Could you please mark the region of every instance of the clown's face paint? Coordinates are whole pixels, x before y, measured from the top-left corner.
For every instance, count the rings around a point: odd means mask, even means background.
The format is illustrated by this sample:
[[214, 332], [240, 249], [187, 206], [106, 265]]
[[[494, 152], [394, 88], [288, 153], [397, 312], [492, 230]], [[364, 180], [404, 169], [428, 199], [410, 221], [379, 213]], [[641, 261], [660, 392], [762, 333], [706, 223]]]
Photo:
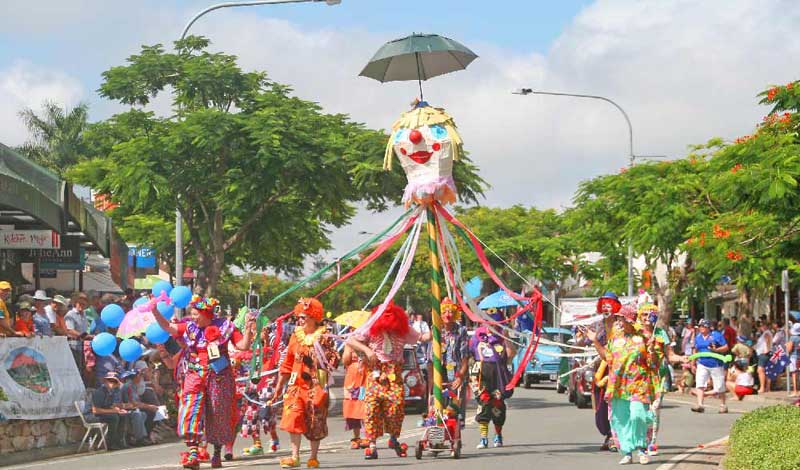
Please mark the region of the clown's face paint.
[[451, 139], [446, 128], [438, 124], [410, 129], [401, 129], [395, 133], [393, 148], [396, 155], [400, 161], [410, 184], [424, 184], [444, 178], [452, 177], [453, 156], [451, 150]]

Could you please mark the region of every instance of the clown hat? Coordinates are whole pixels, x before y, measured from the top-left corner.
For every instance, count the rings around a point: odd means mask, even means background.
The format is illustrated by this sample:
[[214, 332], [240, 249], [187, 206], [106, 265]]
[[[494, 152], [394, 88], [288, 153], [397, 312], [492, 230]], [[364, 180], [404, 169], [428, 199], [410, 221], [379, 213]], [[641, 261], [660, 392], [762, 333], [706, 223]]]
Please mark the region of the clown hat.
[[617, 313], [621, 309], [622, 305], [617, 295], [614, 292], [608, 291], [601, 296], [598, 300], [596, 309], [597, 313], [602, 313], [602, 308], [604, 304], [610, 304], [612, 309], [612, 313]]

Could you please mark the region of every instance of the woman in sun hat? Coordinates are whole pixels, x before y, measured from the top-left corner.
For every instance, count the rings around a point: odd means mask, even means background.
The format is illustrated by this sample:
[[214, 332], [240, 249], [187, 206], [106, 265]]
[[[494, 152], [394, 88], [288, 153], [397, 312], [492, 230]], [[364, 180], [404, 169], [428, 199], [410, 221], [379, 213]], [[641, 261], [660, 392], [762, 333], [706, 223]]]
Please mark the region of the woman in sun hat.
[[[605, 386], [607, 379], [607, 363], [602, 360], [595, 375], [595, 385], [592, 390], [595, 415], [595, 424], [598, 431], [604, 436], [604, 441], [601, 446], [601, 450], [606, 450], [617, 451], [616, 446], [612, 438], [612, 433], [610, 425], [608, 412], [609, 407], [605, 400]], [[621, 310], [622, 305], [617, 295], [610, 291], [608, 291], [597, 300], [596, 313], [602, 315], [602, 327], [599, 333], [599, 340], [602, 344], [606, 344], [614, 322], [613, 315]]]
[[633, 460], [632, 452], [639, 451], [639, 464], [649, 464], [649, 457], [646, 450], [648, 445], [647, 438], [648, 424], [652, 420], [649, 409], [655, 397], [657, 371], [654, 367], [654, 341], [648, 341], [635, 327], [637, 316], [637, 308], [630, 304], [622, 306], [614, 316], [614, 323], [606, 346], [601, 343], [597, 331], [590, 329], [585, 330], [588, 339], [592, 342], [599, 354], [608, 364], [608, 378], [605, 395], [606, 401], [611, 403], [611, 426], [618, 443], [619, 452], [624, 455], [619, 464], [628, 464]]

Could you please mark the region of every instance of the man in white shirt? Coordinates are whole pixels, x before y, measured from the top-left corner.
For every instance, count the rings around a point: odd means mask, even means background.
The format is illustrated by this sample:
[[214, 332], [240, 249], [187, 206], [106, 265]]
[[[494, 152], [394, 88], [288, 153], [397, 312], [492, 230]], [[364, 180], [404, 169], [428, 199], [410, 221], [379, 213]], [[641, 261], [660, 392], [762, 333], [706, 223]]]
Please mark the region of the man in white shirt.
[[[423, 335], [430, 332], [430, 327], [424, 319], [422, 313], [415, 313], [412, 318], [413, 318], [411, 325], [412, 329]], [[416, 350], [417, 361], [422, 366], [427, 365], [428, 351], [430, 344], [428, 341], [417, 345]], [[424, 366], [421, 370], [426, 370]]]
[[765, 321], [759, 325], [759, 330], [761, 333], [754, 348], [758, 358], [758, 368], [757, 368], [759, 380], [759, 393], [764, 393], [770, 390], [770, 380], [766, 377], [765, 368], [770, 358], [770, 351], [772, 350], [773, 338], [769, 323]]

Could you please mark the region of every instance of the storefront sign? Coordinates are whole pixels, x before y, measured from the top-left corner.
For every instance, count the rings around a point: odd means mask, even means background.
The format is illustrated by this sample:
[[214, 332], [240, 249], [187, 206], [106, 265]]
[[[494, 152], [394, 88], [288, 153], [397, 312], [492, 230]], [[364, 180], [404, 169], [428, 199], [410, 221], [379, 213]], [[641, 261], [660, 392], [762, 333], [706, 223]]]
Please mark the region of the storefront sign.
[[55, 249], [60, 248], [60, 236], [57, 232], [49, 230], [2, 230], [0, 233], [0, 249]]

